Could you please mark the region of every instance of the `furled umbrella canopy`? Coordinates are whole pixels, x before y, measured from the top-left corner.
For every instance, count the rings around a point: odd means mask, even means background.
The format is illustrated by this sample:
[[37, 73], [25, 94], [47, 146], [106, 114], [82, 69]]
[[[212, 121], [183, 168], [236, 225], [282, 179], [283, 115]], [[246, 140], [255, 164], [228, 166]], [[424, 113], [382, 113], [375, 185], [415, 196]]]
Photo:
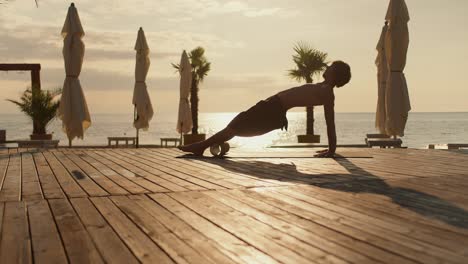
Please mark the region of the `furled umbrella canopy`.
[[386, 33], [388, 29], [388, 22], [386, 22], [382, 29], [381, 35], [376, 48], [377, 50], [377, 57], [375, 63], [377, 67], [378, 94], [377, 108], [376, 113], [375, 126], [381, 134], [386, 134], [385, 124], [386, 120], [385, 101], [386, 85], [388, 70], [385, 49], [385, 39]]
[[135, 83], [133, 97], [132, 101], [136, 108], [136, 112], [137, 116], [134, 122], [134, 127], [138, 129], [148, 130], [149, 126], [149, 122], [152, 118], [154, 113], [151, 101], [147, 90], [146, 79], [147, 75], [150, 65], [149, 53], [149, 49], [144, 32], [141, 27], [138, 32], [137, 40], [135, 45], [136, 55], [135, 78]]
[[181, 134], [190, 132], [193, 124], [192, 121], [192, 115], [189, 102], [189, 96], [191, 88], [192, 76], [192, 68], [186, 51], [183, 51], [179, 68], [180, 78], [180, 93], [179, 108], [177, 126], [176, 131]]
[[61, 33], [64, 39], [63, 53], [66, 76], [63, 88], [58, 115], [62, 122], [62, 126], [70, 142], [76, 137], [83, 139], [85, 130], [91, 126], [91, 120], [86, 101], [79, 79], [78, 79], [82, 68], [85, 46], [82, 40], [84, 33], [77, 10], [72, 2], [68, 10], [65, 22]]
[[410, 19], [405, 1], [403, 0], [391, 0], [389, 6], [386, 17], [389, 24], [385, 39], [386, 58], [388, 63], [388, 73], [385, 98], [386, 106], [386, 125], [385, 123], [386, 134], [392, 136], [404, 136], [405, 127], [408, 117], [408, 113], [411, 109], [406, 78], [403, 72], [406, 65], [407, 54], [409, 43], [409, 36], [408, 23]]

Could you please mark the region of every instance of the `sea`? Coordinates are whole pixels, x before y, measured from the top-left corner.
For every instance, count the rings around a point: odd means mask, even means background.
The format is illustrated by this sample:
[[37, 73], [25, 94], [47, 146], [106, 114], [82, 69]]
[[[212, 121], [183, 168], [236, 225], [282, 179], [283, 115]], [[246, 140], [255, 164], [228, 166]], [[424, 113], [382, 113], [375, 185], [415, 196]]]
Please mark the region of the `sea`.
[[[458, 113], [410, 113], [404, 137], [402, 137], [403, 145], [412, 148], [427, 148], [428, 144], [468, 143], [468, 111]], [[92, 125], [86, 132], [83, 139], [75, 139], [72, 144], [76, 146], [97, 145], [106, 145], [108, 136], [135, 136], [136, 132], [132, 124], [133, 113], [125, 114], [92, 114]], [[287, 131], [277, 130], [262, 136], [251, 138], [234, 138], [230, 144], [235, 147], [252, 148], [262, 148], [274, 145], [285, 145], [297, 143], [297, 135], [304, 134], [306, 117], [304, 112], [288, 112], [289, 127]], [[363, 144], [367, 133], [378, 133], [374, 127], [375, 113], [336, 113], [336, 124], [338, 144]], [[156, 113], [147, 132], [140, 130], [140, 144], [160, 144], [160, 138], [169, 137], [181, 137], [176, 131], [177, 113]], [[0, 129], [6, 130], [7, 140], [27, 139], [32, 131], [32, 122], [22, 114], [0, 114]], [[204, 133], [209, 136], [224, 128], [237, 113], [199, 113], [199, 133]], [[55, 139], [60, 139], [60, 145], [68, 145], [68, 140], [62, 130], [60, 120], [53, 120], [48, 128], [48, 132], [53, 134]], [[316, 134], [321, 135], [321, 144], [327, 144], [326, 127], [323, 113], [318, 112], [315, 116], [316, 120], [315, 125]]]

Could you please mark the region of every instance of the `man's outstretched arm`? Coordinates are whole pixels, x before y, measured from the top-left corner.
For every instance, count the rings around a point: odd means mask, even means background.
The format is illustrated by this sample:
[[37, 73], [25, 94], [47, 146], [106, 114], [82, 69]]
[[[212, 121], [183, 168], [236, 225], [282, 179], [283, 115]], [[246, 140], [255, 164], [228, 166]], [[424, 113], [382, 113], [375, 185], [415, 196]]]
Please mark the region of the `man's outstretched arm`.
[[327, 133], [329, 145], [329, 153], [334, 154], [336, 150], [337, 139], [336, 137], [335, 120], [334, 103], [332, 103], [324, 105], [324, 109], [327, 128]]

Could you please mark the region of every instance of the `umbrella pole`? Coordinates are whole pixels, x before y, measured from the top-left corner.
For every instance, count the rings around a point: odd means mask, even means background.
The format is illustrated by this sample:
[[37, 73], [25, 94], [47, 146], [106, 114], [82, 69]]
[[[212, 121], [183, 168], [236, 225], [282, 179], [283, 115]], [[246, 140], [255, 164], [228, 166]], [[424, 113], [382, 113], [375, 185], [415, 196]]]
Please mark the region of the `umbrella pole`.
[[72, 146], [72, 141], [73, 140], [69, 139], [69, 148], [73, 147]]
[[[136, 148], [140, 147], [139, 146], [139, 130], [137, 127], [136, 132]], [[135, 122], [137, 118], [137, 113], [136, 106], [135, 104], [134, 111], [134, 122]]]
[[183, 129], [183, 122], [181, 122], [181, 126], [180, 131], [181, 131], [180, 136], [180, 143], [181, 147], [183, 144], [182, 139], [183, 141], [183, 131], [182, 133]]
[[136, 148], [139, 148], [139, 129], [137, 129], [136, 132]]

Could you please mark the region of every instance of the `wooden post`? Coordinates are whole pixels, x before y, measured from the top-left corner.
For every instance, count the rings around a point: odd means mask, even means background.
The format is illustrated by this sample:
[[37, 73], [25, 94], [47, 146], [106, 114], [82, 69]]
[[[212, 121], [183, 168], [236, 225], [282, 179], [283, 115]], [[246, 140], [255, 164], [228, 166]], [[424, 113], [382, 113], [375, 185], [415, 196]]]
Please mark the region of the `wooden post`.
[[[36, 89], [40, 90], [41, 88], [40, 75], [41, 65], [39, 64], [12, 64], [8, 63], [6, 64], [0, 64], [0, 71], [30, 71], [31, 73], [31, 90]], [[34, 119], [33, 122], [33, 133], [37, 132], [36, 131], [37, 123]]]
[[137, 131], [136, 136], [137, 134], [136, 141], [136, 148], [139, 148], [139, 129], [137, 129]]
[[[41, 88], [40, 75], [40, 66], [39, 69], [35, 69], [31, 70], [31, 89], [33, 93], [33, 95], [35, 91], [40, 92]], [[36, 130], [37, 125], [37, 121], [35, 120], [33, 120], [33, 126], [34, 130]], [[36, 131], [32, 131], [34, 132], [32, 133], [36, 133]], [[34, 100], [33, 103], [33, 108], [34, 106]]]
[[40, 68], [31, 71], [31, 85], [32, 89], [41, 89], [40, 72]]

